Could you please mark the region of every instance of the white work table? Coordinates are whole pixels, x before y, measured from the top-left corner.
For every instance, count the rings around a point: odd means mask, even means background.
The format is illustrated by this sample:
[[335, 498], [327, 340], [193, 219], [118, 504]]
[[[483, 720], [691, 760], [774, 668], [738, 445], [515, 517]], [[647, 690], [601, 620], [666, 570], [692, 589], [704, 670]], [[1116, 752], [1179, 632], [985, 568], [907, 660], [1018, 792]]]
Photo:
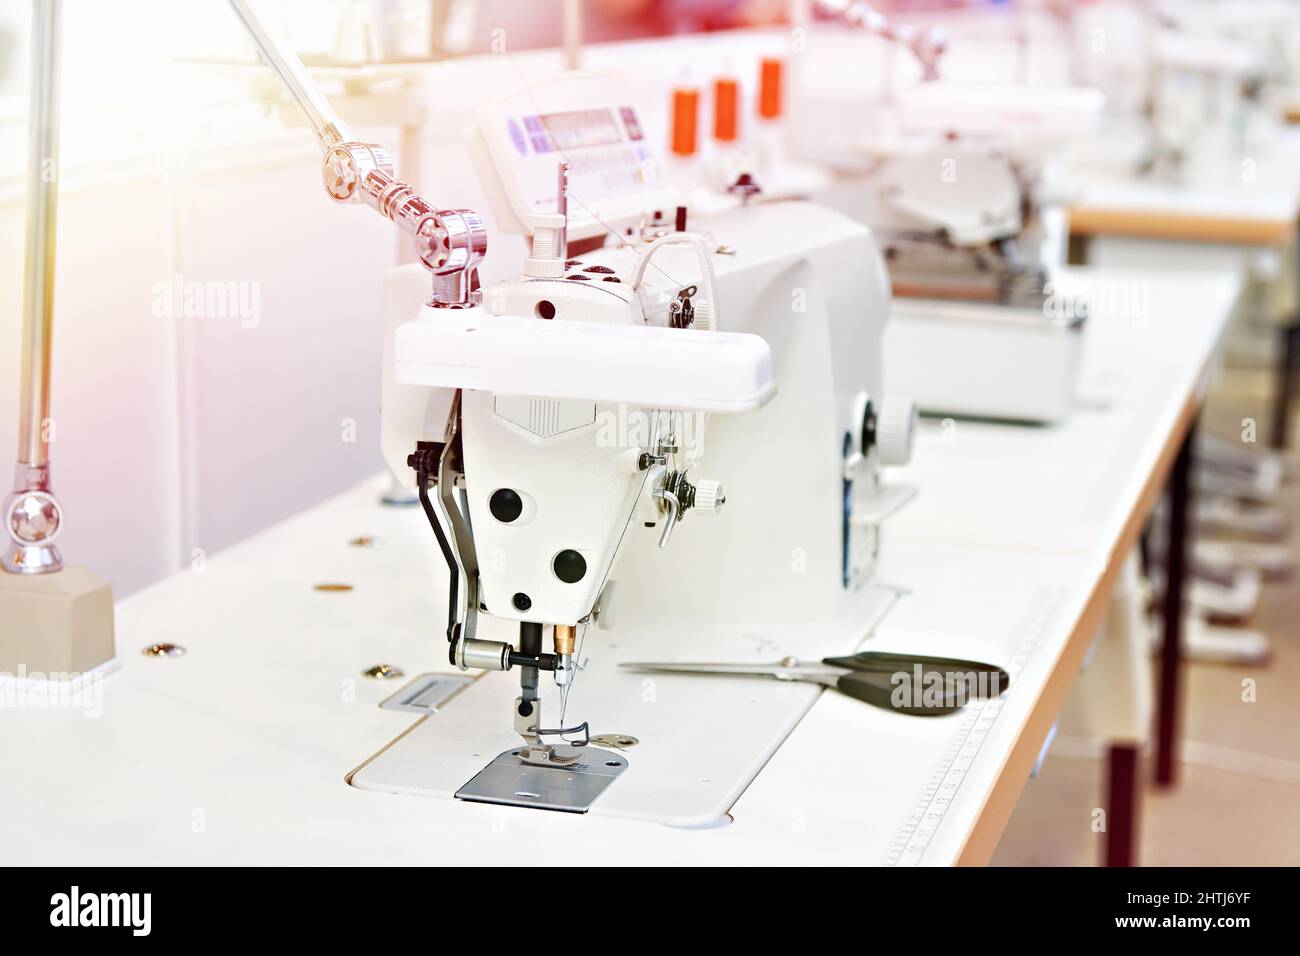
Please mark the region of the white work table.
[[[989, 858], [1102, 616], [1119, 553], [1131, 545], [1188, 426], [1238, 287], [1233, 276], [1142, 276], [1151, 286], [1149, 318], [1094, 322], [1084, 376], [1084, 405], [1067, 424], [1053, 429], [968, 423], [924, 425], [910, 476], [923, 484], [921, 495], [887, 533], [881, 577], [908, 590], [870, 642], [876, 648], [993, 655], [1013, 673], [1012, 687], [996, 705], [931, 720], [899, 716], [826, 692], [732, 808], [730, 824], [692, 831], [633, 821], [363, 791], [346, 785], [344, 776], [417, 719], [376, 705], [404, 683], [367, 680], [360, 672], [380, 661], [400, 666], [409, 675], [446, 669], [436, 544], [418, 509], [383, 508], [378, 481], [349, 491], [118, 604], [118, 669], [104, 680], [101, 716], [66, 708], [6, 708], [0, 715], [0, 838], [9, 864], [519, 863], [552, 846], [551, 863], [980, 863]], [[961, 751], [961, 786], [935, 776], [974, 730], [980, 742]], [[144, 658], [140, 649], [157, 641], [182, 644], [183, 658]], [[682, 746], [708, 735], [708, 727], [682, 727]], [[318, 593], [314, 584], [352, 584], [347, 593]], [[360, 535], [374, 535], [379, 547], [352, 547]], [[1126, 282], [1134, 277], [1109, 273], [1092, 280]]]
[[1300, 131], [1279, 126], [1269, 144], [1232, 149], [1217, 142], [1199, 143], [1191, 150], [1178, 177], [1171, 179], [1161, 175], [1137, 176], [1134, 170], [1137, 151], [1127, 130], [1076, 147], [1068, 166], [1071, 191], [1070, 230], [1076, 236], [1121, 236], [1231, 245], [1273, 246], [1290, 242], [1300, 210]]
[[[1281, 331], [1270, 445], [1284, 449], [1290, 432], [1289, 416], [1300, 349], [1300, 323], [1294, 300], [1297, 221], [1300, 216], [1300, 129], [1279, 125], [1263, 143], [1233, 144], [1227, 136], [1205, 137], [1190, 149], [1180, 176], [1172, 181], [1157, 175], [1140, 177], [1134, 173], [1136, 150], [1131, 130], [1118, 129], [1075, 148], [1063, 179], [1074, 193], [1068, 213], [1072, 261], [1103, 267], [1121, 263], [1135, 267], [1153, 263], [1195, 271], [1234, 268], [1271, 291], [1273, 301], [1257, 303], [1253, 318], [1264, 320], [1265, 339]], [[1254, 354], [1259, 346], [1252, 340], [1246, 347]]]
[[1205, 373], [1240, 288], [1230, 273], [1203, 275], [1081, 268], [1067, 272], [1086, 290], [1129, 290], [1138, 307], [1132, 314], [1096, 315], [1089, 323], [1075, 411], [1064, 426], [1014, 426], [988, 422], [923, 419], [914, 461], [903, 474], [922, 488], [923, 499], [892, 522], [891, 530], [914, 538], [966, 545], [1054, 551], [1110, 558], [1162, 450], [1185, 429], [1187, 418], [1204, 385]]

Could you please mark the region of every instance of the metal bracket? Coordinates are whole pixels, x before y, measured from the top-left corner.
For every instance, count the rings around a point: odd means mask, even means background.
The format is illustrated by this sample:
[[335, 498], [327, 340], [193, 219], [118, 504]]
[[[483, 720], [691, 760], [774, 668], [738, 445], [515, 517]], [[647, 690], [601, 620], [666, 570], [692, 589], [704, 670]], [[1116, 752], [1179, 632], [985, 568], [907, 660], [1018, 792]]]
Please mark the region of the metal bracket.
[[454, 452], [459, 436], [461, 394], [458, 389], [453, 399], [445, 431], [445, 445], [440, 460], [437, 480], [441, 509], [453, 536], [456, 552], [466, 579], [466, 596], [464, 622], [460, 636], [461, 642], [475, 639], [477, 618], [480, 602], [480, 584], [477, 557], [473, 539], [456, 498], [456, 483], [464, 476], [454, 465]]
[[439, 708], [463, 689], [474, 682], [474, 678], [468, 676], [437, 673], [427, 673], [418, 676], [379, 704], [381, 709], [424, 714], [436, 713]]

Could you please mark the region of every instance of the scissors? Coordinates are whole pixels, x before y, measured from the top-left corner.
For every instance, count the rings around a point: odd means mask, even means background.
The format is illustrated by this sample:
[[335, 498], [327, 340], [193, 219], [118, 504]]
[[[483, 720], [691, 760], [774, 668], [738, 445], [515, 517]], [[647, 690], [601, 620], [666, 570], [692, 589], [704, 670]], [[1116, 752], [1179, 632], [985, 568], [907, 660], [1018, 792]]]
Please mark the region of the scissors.
[[993, 698], [1001, 694], [1010, 685], [1010, 675], [1004, 670], [992, 664], [958, 659], [867, 651], [843, 657], [829, 657], [819, 661], [800, 661], [790, 656], [774, 664], [732, 663], [654, 662], [620, 663], [621, 668], [638, 671], [711, 675], [764, 676], [780, 680], [816, 683], [832, 688], [859, 701], [907, 715], [922, 716], [942, 716], [959, 710], [968, 700]]

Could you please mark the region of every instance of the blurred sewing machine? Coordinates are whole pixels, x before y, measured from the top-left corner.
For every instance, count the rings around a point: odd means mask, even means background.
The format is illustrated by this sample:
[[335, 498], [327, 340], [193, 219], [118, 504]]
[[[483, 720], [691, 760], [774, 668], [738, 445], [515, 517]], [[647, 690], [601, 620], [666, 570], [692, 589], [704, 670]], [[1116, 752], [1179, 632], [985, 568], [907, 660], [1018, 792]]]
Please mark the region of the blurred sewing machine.
[[1205, 161], [1207, 148], [1216, 157], [1225, 151], [1239, 152], [1258, 147], [1268, 138], [1275, 119], [1263, 107], [1265, 95], [1265, 59], [1260, 50], [1234, 34], [1230, 21], [1221, 17], [1213, 4], [1175, 3], [1150, 3], [1145, 9], [1148, 72], [1146, 98], [1141, 108], [1148, 134], [1147, 150], [1139, 159], [1138, 172], [1178, 179], [1186, 175], [1188, 164]]
[[[1241, 271], [1246, 284], [1236, 319], [1224, 342], [1229, 364], [1249, 366], [1273, 359], [1277, 327], [1294, 321], [1294, 270], [1290, 263], [1295, 211], [1294, 161], [1285, 137], [1278, 135], [1281, 97], [1290, 71], [1294, 10], [1271, 2], [1206, 3], [1163, 1], [1075, 8], [1071, 18], [1075, 42], [1101, 34], [1129, 43], [1122, 53], [1086, 58], [1093, 68], [1089, 79], [1116, 93], [1108, 136], [1075, 150], [1070, 171], [1082, 188], [1082, 200], [1071, 213], [1072, 229], [1083, 238], [1088, 262], [1137, 268], [1178, 263], [1198, 272], [1221, 262]], [[1243, 628], [1258, 604], [1264, 581], [1288, 575], [1294, 560], [1283, 541], [1288, 525], [1277, 501], [1288, 465], [1284, 457], [1247, 441], [1205, 439], [1198, 446], [1196, 479], [1198, 516], [1185, 653], [1200, 660], [1260, 661], [1269, 653], [1266, 635]], [[1195, 222], [1277, 220], [1277, 237], [1231, 236], [1215, 228], [1197, 229]], [[1157, 536], [1149, 548], [1151, 580], [1158, 586], [1163, 575], [1161, 543]]]
[[1056, 205], [1060, 198], [1046, 178], [1044, 156], [1061, 142], [1096, 129], [1101, 112], [1101, 95], [1085, 88], [1037, 88], [961, 89], [926, 83], [902, 97], [899, 108], [908, 134], [922, 138], [924, 146], [905, 140], [881, 162], [871, 180], [864, 217], [881, 236], [896, 298], [895, 319], [887, 339], [892, 387], [908, 389], [926, 412], [1049, 422], [1067, 418], [1073, 405], [1087, 317], [1087, 301], [1064, 288], [1054, 272], [1065, 259], [1064, 232]]
[[[1096, 130], [1104, 99], [1098, 91], [1082, 87], [973, 85], [944, 82], [941, 65], [950, 44], [940, 31], [901, 24], [861, 3], [823, 0], [812, 4], [821, 56], [815, 64], [804, 64], [798, 93], [804, 122], [797, 141], [804, 155], [834, 165], [841, 181], [815, 197], [869, 224], [886, 260], [894, 298], [885, 346], [889, 389], [912, 397], [923, 412], [1041, 422], [1057, 421], [1070, 414], [1087, 313], [1083, 302], [1053, 281], [1052, 269], [1064, 259], [1064, 230], [1055, 206], [1060, 191], [1048, 175], [1047, 157], [1069, 140]], [[908, 53], [917, 78], [900, 89], [898, 73], [887, 56], [884, 77], [845, 86], [848, 61], [870, 48]]]
[[1086, 323], [1087, 303], [1054, 278], [1055, 268], [1064, 261], [1064, 231], [1057, 205], [1063, 196], [1048, 175], [1046, 157], [1064, 141], [1096, 129], [1101, 114], [1102, 96], [1089, 88], [963, 87], [933, 81], [898, 95], [899, 136], [860, 145], [867, 163], [865, 175], [848, 180], [833, 192], [834, 203], [871, 226], [885, 257], [895, 298], [886, 344], [889, 388], [911, 395], [925, 412], [1041, 422], [1060, 421], [1071, 411]]

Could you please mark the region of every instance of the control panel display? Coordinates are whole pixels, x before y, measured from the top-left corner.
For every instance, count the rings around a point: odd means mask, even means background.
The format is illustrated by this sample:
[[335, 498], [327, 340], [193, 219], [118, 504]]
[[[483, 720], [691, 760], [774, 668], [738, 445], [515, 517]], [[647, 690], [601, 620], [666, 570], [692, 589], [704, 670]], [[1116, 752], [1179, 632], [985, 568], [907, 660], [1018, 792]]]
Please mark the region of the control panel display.
[[541, 124], [550, 135], [550, 140], [558, 150], [565, 150], [612, 144], [621, 140], [621, 133], [610, 110], [582, 110], [569, 112], [548, 114], [540, 117]]
[[653, 157], [641, 142], [644, 135], [635, 110], [629, 106], [615, 108], [585, 109], [510, 116], [506, 123], [508, 138], [519, 155], [530, 160], [547, 160], [525, 179], [535, 190], [528, 195], [529, 206], [540, 211], [553, 208], [554, 198], [553, 175], [554, 164], [562, 159], [571, 164], [571, 186], [577, 195], [601, 195], [641, 190], [656, 178]]
[[558, 164], [569, 163], [570, 239], [634, 225], [645, 211], [666, 207], [673, 195], [665, 182], [656, 153], [647, 139], [644, 122], [635, 105], [635, 90], [614, 77], [568, 74], [499, 98], [482, 111], [480, 127], [500, 175], [504, 193], [521, 222], [555, 209]]

